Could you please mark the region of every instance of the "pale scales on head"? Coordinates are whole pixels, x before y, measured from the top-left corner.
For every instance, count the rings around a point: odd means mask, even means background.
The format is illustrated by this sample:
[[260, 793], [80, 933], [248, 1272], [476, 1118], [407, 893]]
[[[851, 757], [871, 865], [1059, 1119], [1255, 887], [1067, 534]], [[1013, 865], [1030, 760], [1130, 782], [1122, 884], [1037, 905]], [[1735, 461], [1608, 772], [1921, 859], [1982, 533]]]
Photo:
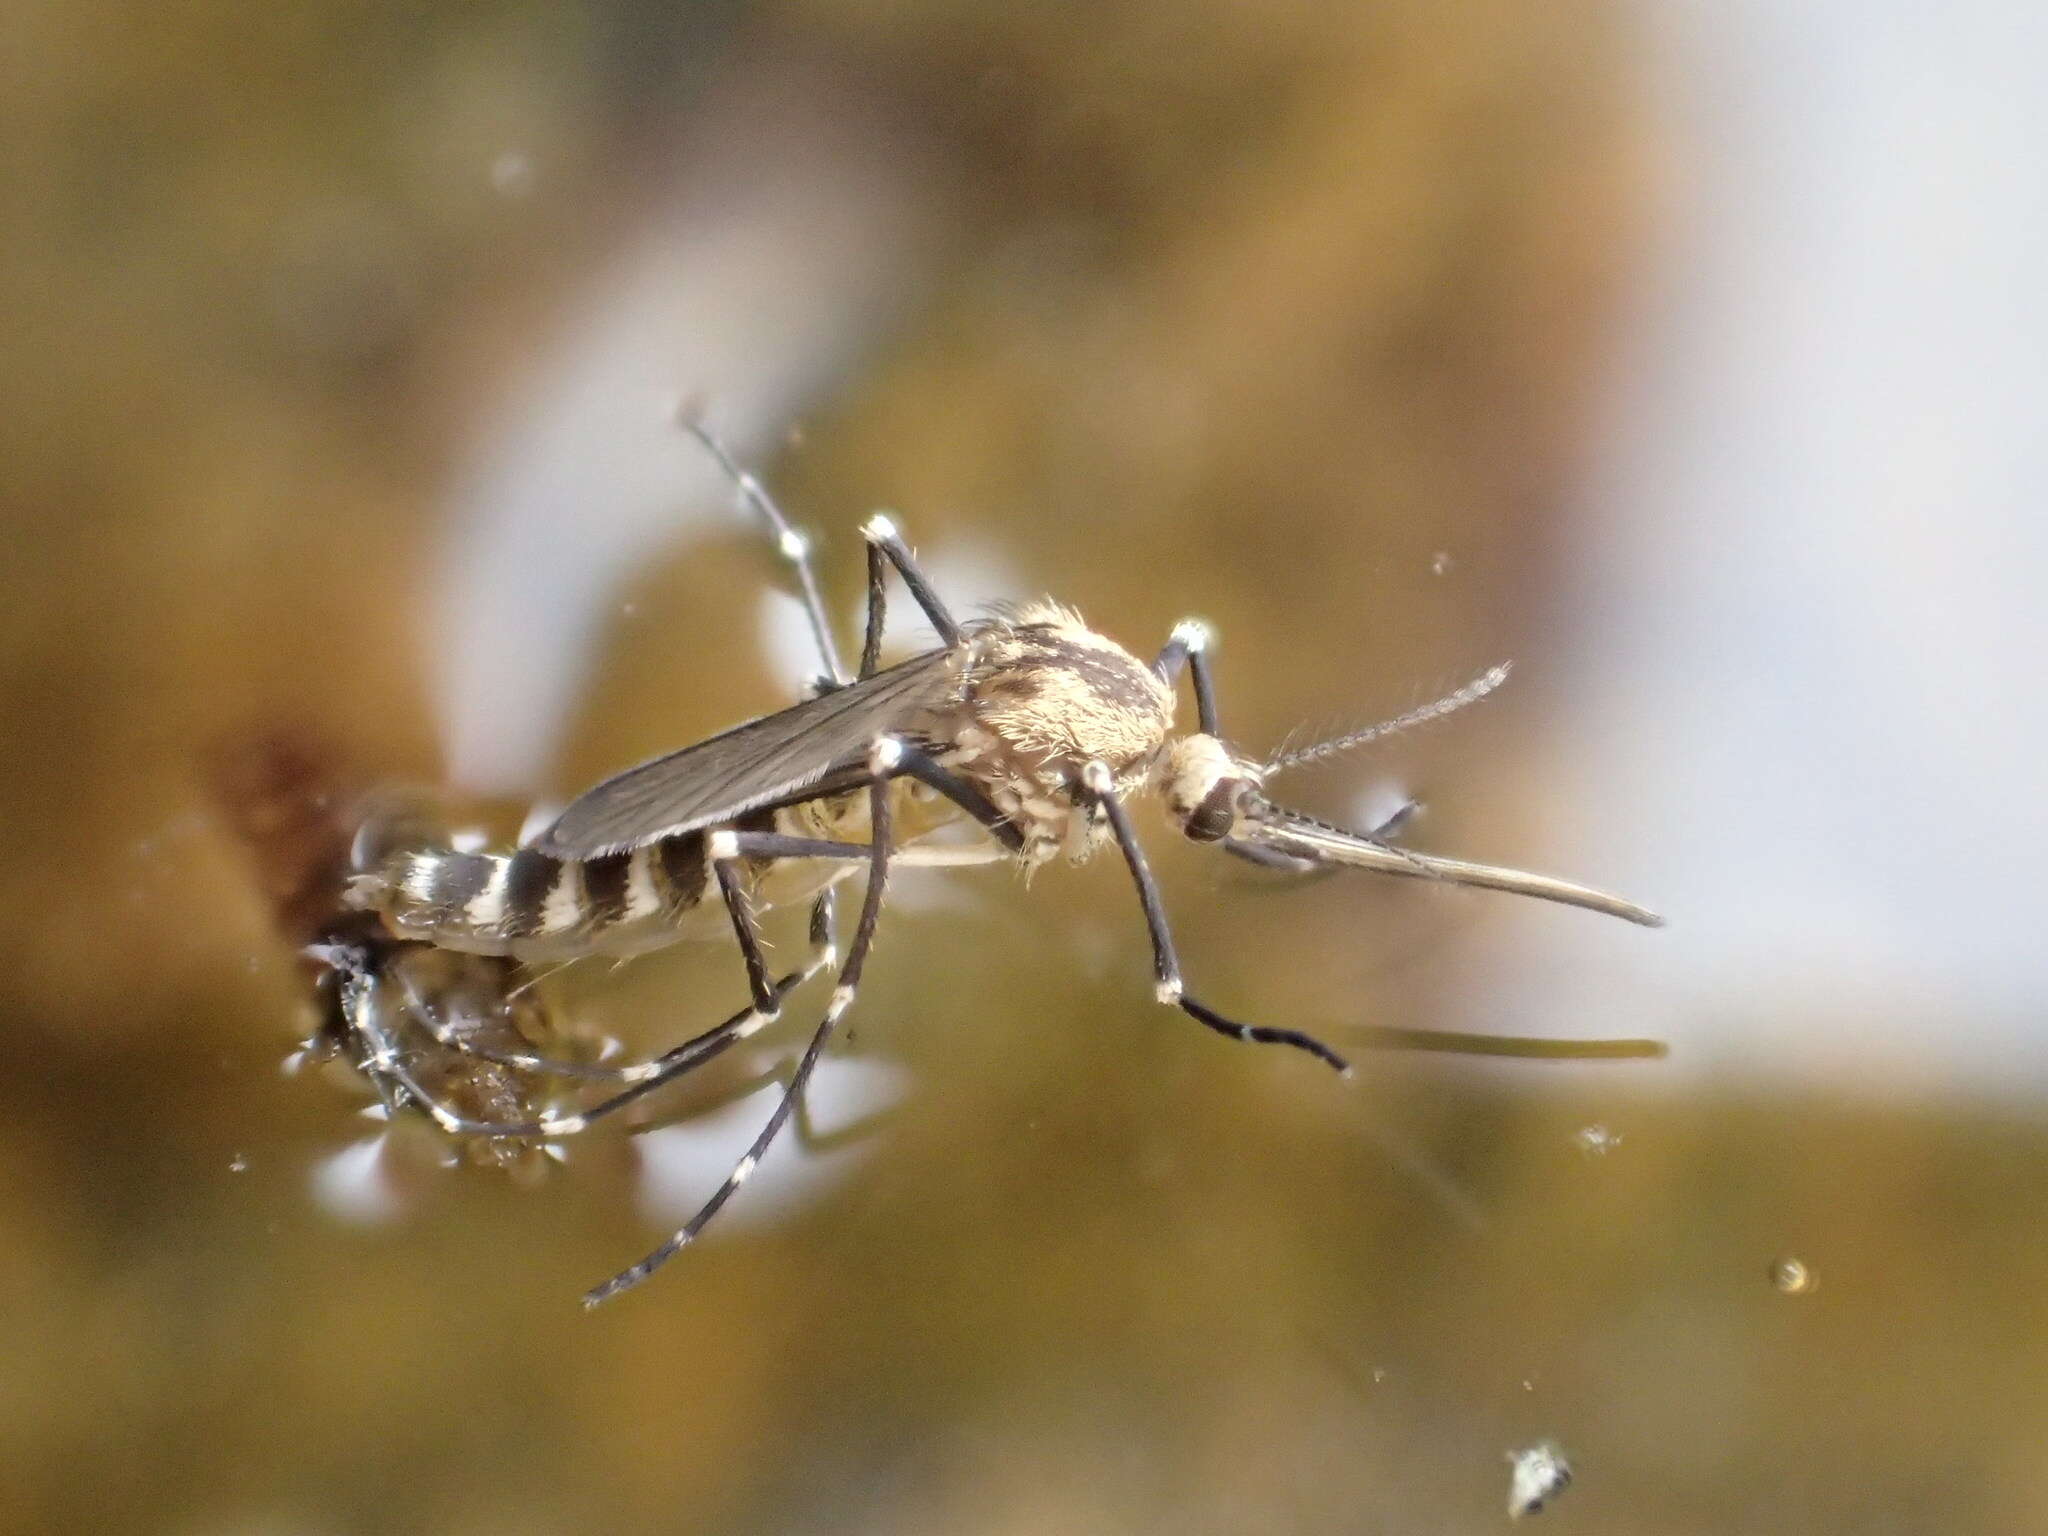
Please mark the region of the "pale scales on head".
[[1202, 733], [1173, 738], [1166, 746], [1160, 773], [1160, 782], [1169, 813], [1182, 824], [1192, 817], [1217, 781], [1232, 777], [1241, 778], [1255, 786], [1263, 781], [1263, 768], [1233, 753], [1220, 739]]

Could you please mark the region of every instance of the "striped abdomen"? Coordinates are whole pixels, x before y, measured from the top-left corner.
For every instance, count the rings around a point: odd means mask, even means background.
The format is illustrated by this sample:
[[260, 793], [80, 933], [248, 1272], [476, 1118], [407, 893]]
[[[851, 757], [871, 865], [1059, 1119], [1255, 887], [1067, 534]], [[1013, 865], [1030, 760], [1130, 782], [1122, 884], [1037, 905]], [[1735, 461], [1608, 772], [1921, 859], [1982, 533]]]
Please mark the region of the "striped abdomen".
[[[447, 848], [424, 823], [390, 814], [366, 823], [358, 839], [349, 903], [381, 914], [394, 935], [452, 950], [527, 960], [566, 959], [588, 954], [626, 955], [653, 949], [687, 936], [711, 937], [731, 930], [707, 857], [706, 832], [685, 833], [623, 852], [586, 859], [561, 859], [528, 847], [508, 852], [463, 852]], [[861, 843], [868, 837], [866, 795], [856, 792], [749, 814], [733, 824], [738, 828]], [[748, 898], [757, 910], [797, 905], [865, 866], [863, 861], [741, 859]], [[956, 818], [957, 810], [918, 784], [905, 781], [897, 789], [895, 813], [899, 848]]]
[[664, 839], [633, 850], [582, 860], [563, 860], [530, 848], [504, 852], [460, 852], [443, 848], [396, 850], [352, 881], [351, 901], [380, 913], [395, 934], [457, 951], [532, 959], [563, 958], [589, 953], [626, 954], [674, 941], [680, 921], [701, 903], [713, 884], [702, 833]]

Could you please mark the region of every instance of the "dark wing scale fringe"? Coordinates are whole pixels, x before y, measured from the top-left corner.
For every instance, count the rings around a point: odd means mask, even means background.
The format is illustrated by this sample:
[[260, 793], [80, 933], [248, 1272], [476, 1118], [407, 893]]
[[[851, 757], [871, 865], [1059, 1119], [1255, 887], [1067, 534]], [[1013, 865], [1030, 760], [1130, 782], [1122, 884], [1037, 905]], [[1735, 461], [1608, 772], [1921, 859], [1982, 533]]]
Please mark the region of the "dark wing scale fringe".
[[860, 681], [624, 771], [580, 796], [529, 846], [556, 857], [584, 859], [723, 824], [753, 809], [790, 799], [834, 773], [863, 763], [875, 736], [910, 728], [932, 709], [945, 707], [957, 689], [955, 673], [969, 653], [964, 648], [931, 650]]

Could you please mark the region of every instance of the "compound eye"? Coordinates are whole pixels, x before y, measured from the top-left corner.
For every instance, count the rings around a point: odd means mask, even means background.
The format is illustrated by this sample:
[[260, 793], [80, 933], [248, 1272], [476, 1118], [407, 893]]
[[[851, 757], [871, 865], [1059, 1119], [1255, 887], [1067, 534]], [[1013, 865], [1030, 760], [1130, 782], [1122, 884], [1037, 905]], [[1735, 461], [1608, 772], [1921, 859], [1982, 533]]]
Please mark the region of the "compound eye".
[[1229, 835], [1235, 826], [1240, 800], [1248, 786], [1248, 780], [1227, 776], [1218, 780], [1186, 819], [1183, 828], [1185, 835], [1195, 842], [1216, 842]]

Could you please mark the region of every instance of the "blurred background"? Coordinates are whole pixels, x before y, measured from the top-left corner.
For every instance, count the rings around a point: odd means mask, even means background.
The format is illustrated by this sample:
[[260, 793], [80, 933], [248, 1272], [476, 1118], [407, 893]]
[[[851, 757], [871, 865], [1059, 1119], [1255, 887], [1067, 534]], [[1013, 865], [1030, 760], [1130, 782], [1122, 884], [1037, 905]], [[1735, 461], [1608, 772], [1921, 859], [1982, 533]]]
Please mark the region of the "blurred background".
[[[10, 1531], [246, 1533], [1473, 1531], [1506, 1521], [1510, 1451], [1554, 1439], [1579, 1475], [1544, 1521], [1579, 1532], [2014, 1532], [2048, 1520], [2046, 950], [2038, 939], [2044, 451], [2043, 15], [2026, 7], [1483, 0], [966, 6], [903, 0], [455, 5], [27, 2], [9, 11], [0, 590], [0, 1049], [16, 1107], [0, 1124], [0, 1524]], [[1394, 714], [1511, 657], [1514, 681], [1486, 705], [1310, 772], [1287, 788], [1334, 818], [1423, 798], [1415, 846], [1590, 879], [1668, 912], [1667, 931], [1411, 881], [1256, 879], [1144, 818], [1195, 986], [1220, 1007], [1345, 1042], [1369, 1024], [1669, 1042], [1661, 1062], [1502, 1062], [1370, 1053], [1349, 1085], [1292, 1053], [1240, 1049], [1152, 1006], [1142, 924], [1115, 865], [905, 877], [817, 1115], [838, 1151], [783, 1145], [701, 1243], [640, 1292], [587, 1316], [576, 1299], [694, 1208], [771, 1107], [742, 1072], [677, 1094], [653, 1136], [593, 1135], [540, 1182], [436, 1165], [434, 1138], [358, 1120], [359, 1089], [277, 1069], [310, 1024], [306, 981], [208, 774], [224, 748], [277, 734], [319, 745], [347, 783], [437, 785], [498, 836], [614, 768], [789, 701], [808, 667], [774, 560], [670, 414], [692, 399], [809, 530], [850, 639], [866, 513], [892, 507], [960, 603], [1054, 592], [1143, 654], [1184, 614], [1215, 622], [1226, 729], [1250, 749]], [[715, 949], [557, 977], [552, 1005], [651, 1052], [738, 1006], [738, 966]], [[743, 1068], [793, 1056], [815, 996]]]

